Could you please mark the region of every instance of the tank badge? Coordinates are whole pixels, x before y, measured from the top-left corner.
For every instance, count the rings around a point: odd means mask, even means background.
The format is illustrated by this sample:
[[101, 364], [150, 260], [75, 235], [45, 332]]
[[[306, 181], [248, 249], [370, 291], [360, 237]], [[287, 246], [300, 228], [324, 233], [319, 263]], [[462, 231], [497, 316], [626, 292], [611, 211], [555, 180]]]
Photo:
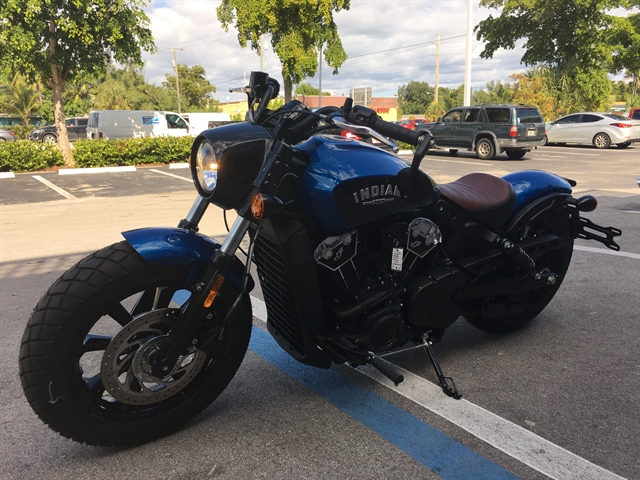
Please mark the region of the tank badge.
[[356, 204], [369, 205], [379, 205], [395, 201], [396, 197], [401, 198], [400, 192], [397, 186], [392, 184], [381, 184], [368, 187], [362, 189], [358, 192], [353, 192], [352, 194]]

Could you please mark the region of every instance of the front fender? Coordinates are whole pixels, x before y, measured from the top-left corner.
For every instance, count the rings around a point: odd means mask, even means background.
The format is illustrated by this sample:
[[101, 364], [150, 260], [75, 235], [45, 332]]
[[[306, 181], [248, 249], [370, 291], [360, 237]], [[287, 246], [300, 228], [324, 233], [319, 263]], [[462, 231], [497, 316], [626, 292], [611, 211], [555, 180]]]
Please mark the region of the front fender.
[[[163, 227], [153, 227], [127, 231], [122, 233], [125, 239], [141, 256], [146, 262], [155, 267], [182, 267], [187, 266], [192, 267], [188, 278], [199, 278], [206, 270], [215, 251], [222, 247], [219, 243], [208, 237], [191, 230]], [[244, 270], [244, 265], [236, 256], [226, 277], [240, 289], [242, 288], [242, 281]], [[246, 293], [250, 292], [254, 286], [253, 278], [249, 277]]]

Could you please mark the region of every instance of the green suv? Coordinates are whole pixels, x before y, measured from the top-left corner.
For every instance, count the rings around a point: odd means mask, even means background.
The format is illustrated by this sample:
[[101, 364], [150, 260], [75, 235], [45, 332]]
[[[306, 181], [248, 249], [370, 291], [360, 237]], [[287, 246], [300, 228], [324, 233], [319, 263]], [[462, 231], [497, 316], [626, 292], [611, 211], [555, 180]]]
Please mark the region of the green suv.
[[521, 159], [531, 149], [545, 144], [545, 125], [542, 115], [536, 107], [520, 105], [487, 105], [483, 106], [461, 107], [452, 109], [441, 118], [434, 122], [417, 125], [415, 131], [427, 131], [433, 136], [437, 146], [448, 148], [450, 153], [454, 156], [460, 149], [474, 150], [479, 158], [487, 160], [494, 158], [497, 153], [505, 152], [510, 159]]

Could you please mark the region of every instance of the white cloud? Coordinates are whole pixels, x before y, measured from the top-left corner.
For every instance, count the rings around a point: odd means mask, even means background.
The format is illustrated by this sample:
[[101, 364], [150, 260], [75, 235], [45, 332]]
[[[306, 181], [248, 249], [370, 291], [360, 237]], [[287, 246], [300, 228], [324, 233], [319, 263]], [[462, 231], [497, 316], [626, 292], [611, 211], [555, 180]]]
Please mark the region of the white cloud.
[[[322, 77], [322, 88], [347, 94], [350, 88], [361, 86], [372, 86], [376, 96], [391, 96], [401, 86], [415, 80], [435, 85], [436, 35], [441, 34], [439, 86], [455, 88], [464, 82], [466, 40], [467, 0], [419, 0], [413, 1], [353, 0], [350, 10], [337, 13], [334, 17], [345, 49], [349, 57], [336, 77], [329, 66], [323, 64]], [[172, 72], [173, 52], [164, 47], [185, 48], [177, 53], [177, 60], [190, 66], [201, 65], [205, 68], [208, 78], [217, 89], [215, 97], [222, 101], [243, 98], [237, 94], [227, 94], [229, 86], [242, 86], [244, 76], [261, 67], [258, 54], [248, 46], [244, 49], [239, 46], [235, 29], [224, 32], [215, 14], [219, 1], [178, 0], [164, 1], [152, 0], [147, 10], [158, 51], [155, 55], [145, 54], [145, 73], [149, 81], [159, 84], [164, 80], [164, 74]], [[486, 60], [478, 57], [484, 46], [474, 38], [471, 83], [474, 88], [484, 87], [490, 80], [507, 82], [509, 75], [526, 69], [519, 63], [523, 52], [521, 48], [511, 51], [498, 51], [493, 60]], [[270, 48], [264, 55], [264, 69], [276, 78], [280, 78], [280, 61]], [[495, 11], [480, 8], [474, 0], [473, 25]], [[319, 78], [305, 80], [317, 87]]]

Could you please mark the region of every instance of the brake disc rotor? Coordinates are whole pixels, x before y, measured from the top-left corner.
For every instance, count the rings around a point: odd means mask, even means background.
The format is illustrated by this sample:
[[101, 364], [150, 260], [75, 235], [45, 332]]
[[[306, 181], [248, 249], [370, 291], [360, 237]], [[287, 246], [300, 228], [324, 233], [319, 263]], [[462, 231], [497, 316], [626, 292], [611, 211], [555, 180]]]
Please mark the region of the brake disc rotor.
[[201, 370], [208, 356], [202, 350], [181, 355], [172, 369], [165, 378], [158, 378], [151, 373], [151, 356], [169, 341], [167, 333], [173, 322], [173, 313], [177, 309], [162, 309], [145, 314], [135, 319], [125, 326], [111, 341], [103, 355], [101, 363], [101, 376], [104, 387], [113, 398], [124, 403], [134, 405], [148, 405], [162, 401], [177, 393], [187, 386]]

